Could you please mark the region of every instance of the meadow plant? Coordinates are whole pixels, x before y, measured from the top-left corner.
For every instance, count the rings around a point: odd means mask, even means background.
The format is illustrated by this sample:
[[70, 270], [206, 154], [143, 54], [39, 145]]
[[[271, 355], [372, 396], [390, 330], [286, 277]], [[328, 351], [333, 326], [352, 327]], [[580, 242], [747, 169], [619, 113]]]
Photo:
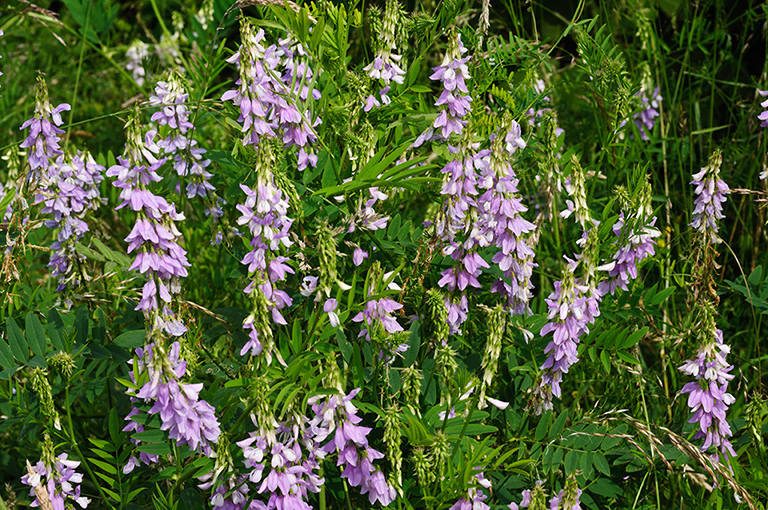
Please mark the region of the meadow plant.
[[[0, 162], [0, 234], [4, 292], [0, 316], [0, 507], [300, 510], [383, 507], [434, 510], [656, 508], [683, 506], [758, 510], [768, 469], [763, 449], [768, 409], [762, 403], [760, 317], [768, 308], [762, 210], [750, 202], [757, 179], [759, 132], [768, 119], [743, 92], [756, 89], [766, 13], [750, 6], [680, 5], [586, 1], [582, 8], [468, 2], [363, 3], [250, 0], [123, 4], [68, 1], [0, 8], [3, 62], [19, 63], [3, 79], [0, 109], [7, 124]], [[70, 102], [51, 105], [47, 89]], [[34, 96], [28, 89], [39, 68]]]

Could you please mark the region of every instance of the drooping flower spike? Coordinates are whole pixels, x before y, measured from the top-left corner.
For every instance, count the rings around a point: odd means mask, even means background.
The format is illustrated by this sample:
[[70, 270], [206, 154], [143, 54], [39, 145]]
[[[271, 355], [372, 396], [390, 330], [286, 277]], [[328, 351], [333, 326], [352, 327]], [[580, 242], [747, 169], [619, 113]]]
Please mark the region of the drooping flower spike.
[[54, 108], [50, 104], [46, 82], [42, 76], [38, 76], [38, 84], [36, 88], [36, 104], [34, 116], [25, 122], [20, 129], [29, 128], [29, 134], [19, 147], [28, 149], [27, 156], [30, 166], [28, 180], [35, 181], [39, 179], [40, 173], [39, 169], [46, 170], [51, 164], [54, 157], [62, 154], [59, 143], [61, 139], [59, 135], [65, 132], [58, 127], [63, 123], [61, 112], [71, 110], [71, 105], [63, 103]]
[[373, 61], [364, 68], [369, 77], [380, 82], [384, 86], [375, 94], [368, 95], [364, 103], [364, 111], [368, 112], [372, 109], [390, 104], [391, 100], [388, 94], [391, 88], [391, 83], [403, 84], [406, 72], [402, 65], [402, 55], [394, 53], [396, 49], [396, 33], [398, 25], [401, 21], [401, 8], [397, 0], [387, 0], [381, 28], [378, 39], [379, 47]]
[[108, 169], [107, 175], [115, 178], [114, 186], [121, 189], [120, 196], [122, 201], [116, 209], [127, 206], [137, 214], [137, 220], [131, 232], [125, 240], [129, 243], [128, 253], [137, 252], [135, 259], [129, 269], [139, 271], [148, 278], [143, 287], [142, 297], [135, 309], [143, 311], [150, 322], [152, 330], [163, 330], [171, 336], [180, 336], [186, 332], [186, 328], [175, 316], [169, 306], [172, 298], [180, 289], [179, 279], [187, 276], [190, 264], [187, 259], [186, 252], [178, 243], [181, 234], [176, 226], [176, 222], [185, 220], [184, 215], [177, 212], [175, 206], [163, 197], [155, 195], [148, 187], [152, 182], [159, 182], [163, 178], [156, 172], [167, 158], [156, 158], [161, 149], [154, 143], [155, 131], [150, 130], [143, 137], [138, 111], [130, 122], [129, 120], [125, 155], [117, 158], [117, 164]]
[[414, 143], [414, 147], [419, 147], [425, 142], [431, 140], [448, 140], [453, 133], [461, 134], [467, 122], [464, 118], [470, 113], [472, 98], [465, 82], [471, 78], [466, 64], [470, 60], [469, 56], [463, 56], [468, 50], [464, 46], [461, 40], [460, 34], [455, 34], [451, 39], [449, 51], [445, 55], [441, 65], [433, 68], [433, 73], [429, 78], [442, 82], [443, 90], [435, 105], [442, 107], [441, 111], [430, 128], [420, 135]]
[[[35, 198], [35, 203], [44, 203], [41, 213], [51, 215], [44, 223], [49, 228], [57, 229], [56, 239], [51, 246], [50, 266], [52, 276], [59, 278], [58, 292], [64, 291], [70, 283], [75, 287], [80, 283], [73, 271], [73, 262], [86, 258], [75, 250], [75, 246], [89, 229], [84, 217], [88, 211], [97, 209], [104, 200], [100, 196], [99, 185], [104, 179], [103, 173], [105, 168], [97, 163], [88, 152], [79, 152], [73, 156], [60, 155], [42, 176]], [[69, 300], [64, 304], [72, 304]]]
[[709, 160], [709, 164], [694, 175], [691, 183], [694, 187], [694, 209], [690, 226], [699, 231], [703, 244], [717, 244], [723, 242], [718, 234], [718, 220], [723, 218], [722, 205], [727, 199], [726, 195], [730, 190], [728, 186], [720, 177], [720, 169], [722, 162], [722, 152], [716, 148]]

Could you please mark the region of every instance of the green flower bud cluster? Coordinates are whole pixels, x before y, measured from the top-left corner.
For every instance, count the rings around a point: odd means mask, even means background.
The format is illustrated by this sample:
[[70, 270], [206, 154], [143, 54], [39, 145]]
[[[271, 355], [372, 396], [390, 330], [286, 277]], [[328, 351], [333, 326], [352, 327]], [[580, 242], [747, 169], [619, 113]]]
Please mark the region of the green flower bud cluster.
[[402, 382], [402, 390], [406, 406], [413, 414], [420, 415], [419, 399], [421, 391], [421, 374], [415, 363], [404, 369], [401, 376]]
[[398, 491], [401, 495], [403, 494], [402, 471], [402, 461], [401, 438], [399, 414], [399, 407], [395, 404], [388, 407], [384, 415], [384, 434], [383, 438], [387, 448], [387, 457], [390, 461], [392, 468], [389, 477], [388, 483]]
[[47, 373], [43, 370], [39, 368], [35, 368], [31, 375], [31, 381], [33, 389], [40, 401], [40, 408], [43, 415], [53, 423], [54, 428], [61, 430], [60, 416], [54, 405], [51, 386], [47, 378]]
[[487, 310], [487, 318], [488, 338], [481, 366], [484, 371], [479, 402], [481, 407], [485, 407], [485, 396], [487, 388], [492, 384], [495, 375], [498, 369], [498, 361], [501, 351], [503, 336], [505, 331], [507, 314], [501, 305], [497, 305], [495, 308]]

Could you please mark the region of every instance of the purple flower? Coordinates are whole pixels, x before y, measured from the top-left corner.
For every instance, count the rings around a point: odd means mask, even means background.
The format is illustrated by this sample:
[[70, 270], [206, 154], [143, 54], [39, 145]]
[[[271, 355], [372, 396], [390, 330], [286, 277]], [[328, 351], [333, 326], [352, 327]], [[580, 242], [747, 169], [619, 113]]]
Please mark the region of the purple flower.
[[560, 384], [565, 373], [579, 360], [577, 352], [580, 337], [589, 332], [588, 327], [600, 313], [599, 308], [600, 296], [593, 287], [583, 285], [573, 277], [573, 264], [563, 270], [561, 281], [555, 282], [553, 291], [546, 300], [549, 310], [548, 317], [550, 321], [540, 330], [541, 337], [553, 332], [553, 337], [543, 352], [550, 355], [540, 369], [541, 373], [534, 389], [532, 407], [537, 415], [552, 408], [552, 398], [561, 396]]
[[90, 154], [78, 152], [76, 155], [67, 157], [60, 155], [41, 177], [34, 203], [44, 203], [41, 213], [52, 216], [43, 223], [48, 227], [57, 229], [57, 236], [51, 247], [50, 267], [52, 276], [59, 277], [58, 291], [62, 292], [68, 284], [79, 285], [78, 277], [72, 273], [71, 260], [85, 260], [74, 248], [88, 230], [88, 225], [83, 219], [88, 210], [97, 209], [102, 203], [98, 187], [103, 178], [104, 167], [97, 164]]
[[364, 337], [370, 342], [372, 338], [371, 333], [377, 331], [378, 328], [382, 328], [389, 333], [392, 334], [403, 330], [403, 328], [391, 314], [397, 310], [401, 309], [403, 305], [390, 298], [383, 298], [366, 301], [366, 309], [360, 312], [352, 318], [352, 322], [364, 322], [365, 326], [357, 337]]
[[696, 357], [687, 361], [679, 370], [695, 378], [695, 381], [687, 383], [679, 393], [688, 395], [688, 405], [693, 413], [688, 423], [696, 423], [699, 427], [693, 438], [704, 438], [705, 440], [701, 447], [701, 452], [707, 452], [711, 446], [716, 450], [712, 455], [715, 460], [719, 460], [718, 452], [735, 457], [736, 454], [728, 438], [733, 434], [726, 419], [727, 408], [736, 400], [727, 390], [728, 382], [735, 377], [729, 373], [733, 368], [725, 359], [731, 348], [723, 342], [723, 332], [716, 328], [713, 340], [701, 346]]
[[659, 87], [656, 87], [650, 95], [650, 97], [646, 97], [646, 91], [641, 89], [635, 95], [640, 98], [644, 109], [634, 114], [634, 122], [640, 132], [642, 140], [647, 141], [649, 140], [648, 134], [653, 128], [655, 124], [655, 119], [660, 116], [658, 109], [663, 98], [659, 93]]
[[177, 293], [180, 287], [178, 279], [187, 276], [187, 268], [190, 264], [187, 259], [186, 252], [177, 242], [181, 235], [174, 222], [185, 220], [184, 215], [176, 212], [175, 206], [162, 197], [154, 195], [147, 187], [150, 183], [163, 180], [156, 172], [166, 160], [154, 157], [161, 149], [154, 143], [155, 131], [148, 131], [142, 141], [141, 128], [136, 117], [129, 125], [128, 138], [126, 145], [126, 158], [117, 157], [118, 164], [107, 170], [107, 175], [116, 179], [113, 185], [121, 189], [119, 209], [127, 205], [138, 214], [135, 225], [125, 241], [129, 243], [128, 253], [136, 251], [136, 256], [129, 270], [137, 270], [148, 277], [142, 291], [142, 297], [135, 309], [145, 312], [153, 328], [165, 330], [169, 335], [179, 336], [187, 330], [175, 317], [169, 306], [172, 294]]
[[699, 231], [703, 237], [704, 242], [716, 244], [722, 242], [718, 235], [718, 229], [717, 220], [723, 218], [722, 205], [727, 199], [726, 194], [730, 191], [728, 185], [720, 179], [719, 174], [722, 161], [722, 152], [716, 149], [710, 158], [708, 166], [702, 168], [700, 172], [694, 174], [691, 184], [695, 186], [694, 191], [695, 195], [693, 217], [690, 225]]
[[[161, 148], [167, 156], [173, 156], [173, 166], [179, 176], [190, 176], [190, 182], [186, 185], [187, 197], [191, 199], [197, 196], [204, 198], [214, 194], [215, 188], [210, 182], [212, 174], [205, 169], [210, 165], [210, 160], [202, 158], [207, 150], [197, 147], [197, 141], [190, 138], [195, 128], [189, 118], [191, 113], [186, 104], [188, 97], [175, 74], [168, 82], [158, 82], [155, 91], [156, 95], [150, 96], [150, 105], [163, 108], [152, 115], [151, 120], [169, 127], [170, 131], [166, 137], [157, 141], [157, 146]], [[211, 205], [218, 201], [213, 196], [205, 210], [206, 214], [214, 213], [215, 218], [218, 210]]]
[[389, 218], [378, 213], [373, 209], [377, 202], [386, 200], [389, 196], [378, 189], [378, 187], [372, 187], [368, 189], [369, 197], [363, 204], [362, 198], [359, 199], [357, 209], [350, 219], [350, 225], [348, 229], [348, 233], [353, 233], [358, 227], [362, 230], [370, 230], [372, 231], [386, 228]]
[[319, 493], [325, 480], [319, 476], [320, 464], [326, 453], [319, 448], [318, 430], [312, 427], [309, 419], [302, 415], [295, 415], [290, 421], [278, 422], [270, 415], [259, 419], [252, 415], [253, 421], [260, 429], [256, 432], [251, 432], [248, 438], [236, 443], [241, 449], [244, 457], [244, 465], [249, 471], [247, 479], [258, 487], [258, 493], [269, 497], [265, 505], [261, 500], [258, 507], [266, 510], [291, 508], [311, 510], [307, 500], [309, 492]]
[[265, 354], [268, 363], [271, 359], [271, 333], [265, 317], [259, 316], [259, 324], [256, 323], [257, 313], [271, 313], [272, 320], [279, 324], [287, 324], [279, 310], [292, 304], [292, 299], [287, 293], [275, 287], [275, 284], [285, 280], [288, 274], [294, 274], [293, 268], [285, 263], [290, 259], [279, 254], [282, 247], [289, 247], [293, 244], [289, 237], [289, 231], [293, 220], [288, 217], [288, 202], [282, 191], [275, 184], [268, 162], [258, 164], [257, 175], [257, 186], [255, 190], [243, 184], [239, 185], [246, 195], [246, 201], [236, 207], [242, 214], [238, 221], [239, 225], [247, 225], [253, 237], [250, 244], [252, 250], [243, 258], [242, 263], [248, 265], [248, 271], [252, 276], [252, 281], [243, 292], [253, 295], [256, 302], [256, 314], [251, 314], [244, 323], [244, 328], [249, 330], [250, 341], [242, 348], [241, 355], [249, 351], [253, 355], [262, 354], [265, 344], [268, 348]]
[[353, 253], [353, 262], [355, 266], [360, 266], [364, 259], [368, 258], [368, 252], [365, 251], [358, 247], [356, 247]]
[[[186, 384], [179, 381], [186, 373], [186, 362], [179, 357], [180, 345], [175, 341], [171, 346], [170, 352], [166, 353], [158, 344], [152, 343], [136, 350], [138, 363], [130, 373], [133, 382], [141, 386], [132, 398], [153, 404], [148, 414], [158, 414], [162, 421], [161, 430], [168, 430], [170, 438], [176, 440], [179, 445], [187, 444], [190, 449], [199, 451], [209, 456], [213, 455], [211, 443], [216, 443], [220, 434], [220, 427], [212, 406], [198, 396], [204, 384]], [[125, 418], [130, 422], [123, 430], [137, 430], [136, 426], [130, 418], [139, 411], [133, 412]]]
[[517, 189], [518, 180], [512, 167], [510, 158], [516, 150], [525, 148], [526, 144], [522, 137], [520, 126], [513, 120], [504, 138], [499, 137], [492, 140], [492, 151], [488, 166], [482, 168], [479, 178], [479, 187], [486, 190], [478, 199], [478, 221], [475, 227], [481, 231], [480, 236], [491, 240], [498, 250], [492, 258], [492, 262], [497, 264], [506, 278], [498, 279], [490, 289], [507, 297], [507, 307], [513, 314], [524, 314], [530, 312], [528, 304], [532, 295], [532, 286], [531, 279], [533, 268], [537, 266], [533, 261], [534, 253], [527, 239], [535, 229], [535, 225], [523, 218], [522, 214], [527, 211]]
[[44, 489], [52, 508], [57, 510], [65, 508], [65, 500], [69, 499], [82, 508], [86, 508], [92, 500], [80, 495], [80, 485], [84, 476], [74, 470], [80, 465], [79, 461], [68, 460], [68, 455], [64, 453], [53, 459], [52, 465], [47, 465], [40, 460], [34, 467], [27, 460], [27, 474], [21, 477], [22, 483], [31, 487], [29, 495], [35, 498], [31, 507], [42, 506], [37, 493], [39, 487]]
[[279, 40], [279, 46], [273, 45], [266, 48], [262, 45], [265, 35], [262, 28], [256, 33], [250, 22], [243, 18], [241, 25], [241, 47], [227, 62], [239, 65], [240, 77], [236, 82], [237, 88], [224, 93], [222, 100], [235, 102], [240, 111], [239, 121], [243, 123], [242, 128], [244, 145], [258, 145], [263, 137], [281, 137], [284, 147], [299, 147], [298, 165], [300, 170], [317, 163], [317, 158], [307, 153], [306, 148], [317, 140], [314, 128], [322, 122], [319, 118], [312, 118], [309, 99], [320, 99], [320, 92], [309, 85], [314, 81], [312, 69], [306, 60], [306, 53], [302, 45], [290, 37]]
[[36, 103], [35, 114], [21, 126], [21, 129], [29, 128], [29, 134], [19, 147], [29, 149], [27, 157], [30, 165], [29, 178], [35, 180], [39, 175], [33, 171], [38, 168], [47, 169], [50, 165], [51, 159], [58, 155], [62, 154], [59, 144], [60, 139], [59, 135], [65, 132], [58, 128], [63, 122], [61, 112], [71, 110], [70, 104], [62, 103], [53, 109], [49, 103], [47, 86], [44, 79], [39, 76], [36, 94]]
[[338, 455], [337, 464], [342, 470], [342, 478], [346, 478], [351, 486], [359, 486], [362, 495], [368, 494], [370, 505], [378, 501], [384, 506], [389, 505], [396, 497], [396, 490], [387, 484], [383, 474], [379, 468], [373, 465], [373, 461], [383, 458], [383, 454], [370, 447], [367, 437], [372, 429], [358, 425], [363, 419], [356, 415], [357, 409], [351, 401], [359, 392], [359, 387], [347, 395], [319, 397], [311, 397], [309, 401], [315, 414], [309, 425], [314, 434], [314, 439], [319, 443], [331, 436], [331, 439], [321, 448], [325, 453]]
[[624, 239], [624, 244], [620, 246], [613, 257], [613, 261], [599, 268], [608, 272], [609, 277], [601, 281], [598, 286], [598, 292], [602, 295], [609, 293], [613, 294], [617, 288], [628, 291], [628, 284], [638, 276], [637, 263], [655, 254], [654, 247], [656, 243], [655, 239], [660, 236], [660, 231], [654, 227], [657, 217], [653, 217], [647, 225], [643, 225], [644, 218], [638, 217], [638, 222], [634, 227], [635, 231], [626, 231], [624, 211], [622, 211], [619, 218], [612, 228], [613, 233], [618, 237]]
[[328, 315], [331, 326], [335, 328], [340, 326], [340, 320], [338, 316], [335, 312], [336, 308], [337, 310], [338, 303], [336, 299], [327, 299], [324, 304], [324, 310]]
[[466, 85], [466, 80], [471, 78], [467, 65], [470, 57], [461, 57], [467, 51], [462, 42], [459, 33], [451, 41], [451, 48], [445, 55], [441, 65], [434, 67], [430, 79], [442, 82], [443, 90], [435, 105], [441, 106], [442, 110], [429, 129], [419, 136], [413, 145], [417, 148], [426, 141], [437, 139], [448, 140], [452, 133], [461, 134], [464, 126], [467, 121], [462, 119], [470, 112], [472, 98]]

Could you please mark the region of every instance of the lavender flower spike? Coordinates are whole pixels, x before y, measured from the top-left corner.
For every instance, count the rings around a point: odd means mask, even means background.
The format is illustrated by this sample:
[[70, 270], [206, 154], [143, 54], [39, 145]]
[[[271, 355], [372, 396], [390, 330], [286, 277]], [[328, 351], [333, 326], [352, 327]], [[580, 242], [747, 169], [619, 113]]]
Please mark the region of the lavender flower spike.
[[35, 114], [21, 126], [21, 129], [30, 128], [29, 135], [19, 147], [28, 149], [28, 160], [30, 165], [29, 180], [37, 180], [40, 175], [34, 172], [37, 168], [48, 169], [52, 158], [62, 153], [59, 146], [60, 134], [65, 132], [57, 127], [63, 123], [61, 112], [71, 110], [70, 104], [63, 103], [54, 108], [50, 105], [46, 83], [42, 76], [38, 76], [38, 83], [36, 93], [36, 103]]
[[414, 143], [414, 147], [418, 147], [426, 141], [436, 139], [447, 140], [452, 133], [461, 134], [464, 126], [467, 121], [462, 119], [470, 112], [472, 98], [466, 85], [466, 80], [471, 78], [467, 65], [470, 58], [461, 56], [468, 51], [463, 44], [458, 33], [452, 40], [451, 48], [445, 55], [441, 65], [433, 68], [434, 73], [429, 78], [433, 80], [439, 80], [443, 85], [443, 91], [435, 104], [444, 108], [435, 120], [432, 126], [419, 136]]
[[720, 179], [719, 174], [722, 161], [722, 152], [717, 148], [710, 157], [708, 166], [702, 168], [700, 172], [693, 175], [691, 184], [695, 186], [694, 193], [696, 197], [694, 201], [693, 221], [689, 224], [700, 232], [704, 243], [718, 244], [722, 241], [718, 235], [718, 227], [717, 220], [723, 218], [722, 205], [727, 199], [725, 195], [730, 191], [728, 185]]
[[543, 337], [552, 331], [553, 337], [545, 349], [549, 356], [541, 368], [542, 372], [533, 391], [534, 395], [532, 406], [537, 415], [553, 408], [552, 397], [561, 397], [561, 382], [565, 373], [579, 360], [577, 353], [579, 338], [589, 331], [588, 326], [599, 314], [598, 302], [600, 298], [594, 288], [584, 285], [574, 279], [573, 271], [575, 264], [570, 264], [563, 271], [561, 281], [555, 282], [555, 290], [546, 300], [549, 310], [548, 318], [551, 320], [540, 330]]
[[35, 498], [31, 506], [45, 508], [41, 502], [46, 501], [51, 509], [65, 509], [65, 500], [75, 501], [82, 508], [86, 508], [92, 500], [80, 495], [80, 484], [83, 479], [83, 475], [75, 471], [81, 462], [70, 460], [65, 452], [53, 459], [50, 465], [40, 460], [34, 467], [27, 460], [27, 474], [22, 477], [22, 483], [31, 487], [29, 495]]
[[[175, 341], [167, 354], [157, 343], [148, 344], [144, 349], [137, 349], [138, 363], [130, 373], [132, 381], [142, 386], [133, 398], [154, 404], [148, 413], [159, 414], [162, 421], [161, 430], [168, 430], [170, 438], [176, 440], [179, 445], [186, 444], [192, 450], [197, 450], [208, 456], [212, 455], [211, 443], [216, 443], [220, 434], [220, 426], [213, 407], [198, 396], [204, 384], [187, 384], [179, 382], [186, 373], [186, 361], [180, 358], [180, 345]], [[129, 419], [138, 412], [133, 412], [125, 418], [130, 422], [124, 429], [141, 431], [139, 424]]]
[[[727, 390], [728, 382], [735, 377], [730, 372], [733, 368], [725, 359], [731, 348], [723, 342], [723, 332], [719, 329], [715, 329], [713, 339], [701, 346], [696, 357], [687, 361], [679, 370], [695, 378], [695, 381], [687, 383], [679, 393], [688, 395], [688, 405], [693, 413], [688, 423], [697, 423], [699, 427], [694, 437], [706, 439], [701, 447], [701, 452], [706, 452], [713, 446], [716, 451], [711, 455], [715, 460], [719, 460], [719, 452], [735, 458], [736, 454], [728, 438], [733, 434], [726, 419], [726, 412], [735, 399]], [[714, 327], [714, 320], [709, 327]]]

